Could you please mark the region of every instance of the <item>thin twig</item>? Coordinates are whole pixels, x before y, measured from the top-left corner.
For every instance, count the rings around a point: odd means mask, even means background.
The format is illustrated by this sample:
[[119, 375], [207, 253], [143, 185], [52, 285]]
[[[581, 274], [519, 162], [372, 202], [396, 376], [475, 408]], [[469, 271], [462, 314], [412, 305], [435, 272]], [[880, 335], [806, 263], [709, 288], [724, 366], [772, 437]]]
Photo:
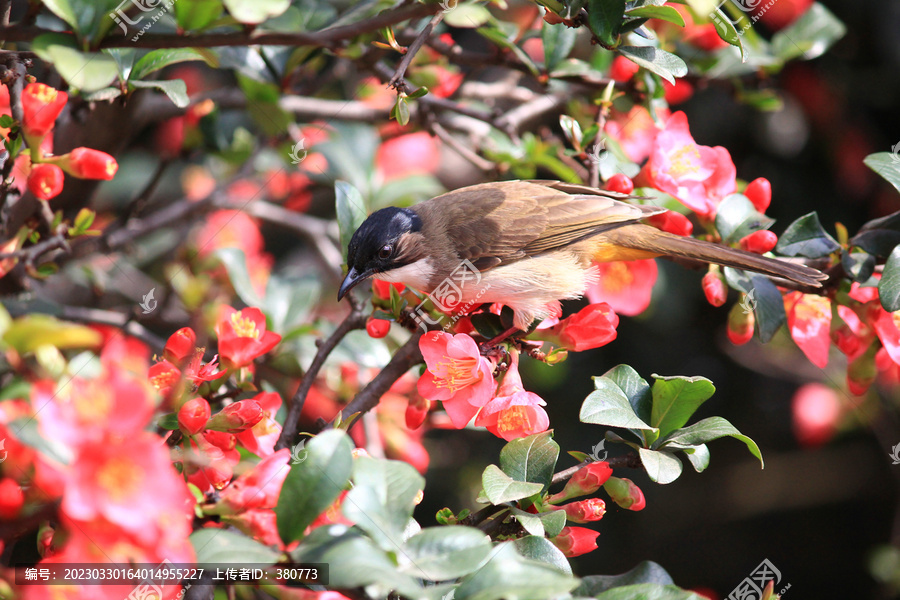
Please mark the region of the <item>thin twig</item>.
[[291, 401], [281, 434], [274, 448], [279, 449], [287, 447], [292, 444], [299, 428], [299, 421], [305, 401], [322, 367], [330, 354], [346, 335], [351, 331], [365, 327], [366, 315], [360, 306], [354, 304], [350, 312], [347, 316], [329, 337], [319, 345], [318, 350], [309, 368], [304, 374], [299, 386]]
[[[624, 456], [616, 457], [611, 458], [605, 461], [613, 468], [619, 467], [632, 468], [641, 468], [641, 463], [638, 455], [631, 453]], [[574, 474], [585, 466], [594, 462], [598, 462], [591, 459], [586, 459], [579, 464], [554, 474], [551, 480], [551, 485], [564, 481], [572, 477]]]
[[123, 329], [125, 333], [144, 342], [156, 352], [162, 352], [167, 341], [153, 333], [137, 322], [133, 321], [129, 315], [107, 310], [73, 306], [63, 306], [59, 316], [65, 320], [88, 323], [94, 323], [108, 325]]
[[490, 171], [496, 168], [496, 164], [484, 158], [465, 146], [449, 133], [438, 122], [433, 122], [428, 125], [433, 133], [461, 156], [478, 168], [484, 171]]
[[426, 40], [431, 34], [433, 30], [440, 22], [443, 18], [445, 13], [439, 10], [426, 25], [409, 46], [406, 52], [388, 83], [392, 87], [397, 88], [399, 83], [403, 81], [407, 70], [413, 59], [421, 48]]

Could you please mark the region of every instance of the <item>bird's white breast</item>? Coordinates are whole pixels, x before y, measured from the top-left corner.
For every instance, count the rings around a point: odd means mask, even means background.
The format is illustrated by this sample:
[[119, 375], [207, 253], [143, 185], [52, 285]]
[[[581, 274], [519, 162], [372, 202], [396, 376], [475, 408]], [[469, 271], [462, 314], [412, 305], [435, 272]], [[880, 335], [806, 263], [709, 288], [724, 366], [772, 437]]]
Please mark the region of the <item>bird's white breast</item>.
[[430, 290], [429, 284], [430, 280], [434, 273], [435, 269], [429, 258], [423, 258], [407, 265], [376, 274], [375, 278], [383, 281], [401, 283], [418, 290], [426, 291]]

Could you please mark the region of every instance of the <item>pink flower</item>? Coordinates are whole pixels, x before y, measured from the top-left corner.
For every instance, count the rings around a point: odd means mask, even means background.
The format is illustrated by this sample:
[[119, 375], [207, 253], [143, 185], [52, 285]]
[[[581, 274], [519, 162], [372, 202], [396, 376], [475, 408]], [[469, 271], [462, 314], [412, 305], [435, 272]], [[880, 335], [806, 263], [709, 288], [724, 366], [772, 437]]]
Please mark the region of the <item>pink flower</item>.
[[261, 457], [270, 456], [274, 451], [274, 446], [281, 432], [281, 425], [274, 419], [282, 403], [281, 395], [273, 392], [263, 392], [251, 399], [257, 402], [262, 411], [262, 419], [252, 427], [235, 434], [238, 441], [248, 450]]
[[821, 368], [827, 366], [831, 341], [830, 329], [832, 314], [830, 300], [826, 297], [798, 292], [792, 292], [784, 296], [788, 327], [793, 339], [811, 362]]
[[736, 170], [729, 153], [724, 147], [709, 147], [696, 144], [690, 133], [687, 118], [683, 112], [676, 112], [667, 120], [665, 129], [657, 135], [649, 160], [641, 173], [651, 186], [674, 197], [703, 217], [709, 219], [715, 215], [718, 204], [736, 189]]
[[[605, 129], [608, 135], [619, 143], [628, 158], [633, 161], [640, 163], [649, 156], [654, 146], [654, 142], [659, 131], [647, 109], [637, 104], [627, 113], [613, 113], [613, 117], [607, 121]], [[669, 115], [668, 109], [657, 109], [657, 115], [662, 119], [667, 119]]]
[[549, 427], [549, 419], [542, 406], [546, 404], [536, 393], [525, 391], [518, 370], [518, 354], [513, 352], [511, 356], [511, 364], [505, 375], [495, 398], [482, 408], [475, 421], [475, 425], [487, 428], [491, 433], [508, 441], [544, 431]]
[[440, 150], [436, 140], [428, 132], [417, 132], [398, 136], [386, 141], [377, 150], [375, 162], [377, 169], [385, 180], [391, 180], [418, 174], [434, 173], [438, 168], [440, 161]]
[[290, 449], [284, 448], [263, 459], [250, 471], [240, 476], [221, 493], [221, 502], [228, 512], [232, 514], [242, 512], [249, 509], [266, 508], [272, 508], [276, 506], [282, 485], [289, 471]]
[[419, 345], [427, 367], [417, 384], [419, 394], [431, 400], [441, 400], [455, 427], [464, 428], [481, 406], [485, 406], [491, 399], [495, 388], [493, 377], [493, 364], [486, 358], [482, 356], [475, 341], [467, 334], [449, 334], [445, 332], [429, 332], [420, 339]]
[[818, 383], [810, 383], [799, 388], [793, 396], [792, 403], [793, 431], [800, 445], [811, 447], [821, 446], [832, 438], [837, 430], [837, 425], [842, 412], [841, 404], [837, 394], [833, 389]]
[[578, 352], [600, 347], [610, 342], [616, 338], [619, 319], [606, 302], [592, 304], [582, 309], [577, 313], [568, 317], [550, 329], [552, 334], [558, 336], [562, 346], [569, 350]]
[[657, 278], [658, 269], [654, 259], [631, 261], [618, 261], [595, 264], [599, 270], [599, 279], [597, 283], [589, 287], [585, 294], [592, 304], [605, 302], [618, 315], [634, 316], [643, 312], [650, 304], [653, 286]]

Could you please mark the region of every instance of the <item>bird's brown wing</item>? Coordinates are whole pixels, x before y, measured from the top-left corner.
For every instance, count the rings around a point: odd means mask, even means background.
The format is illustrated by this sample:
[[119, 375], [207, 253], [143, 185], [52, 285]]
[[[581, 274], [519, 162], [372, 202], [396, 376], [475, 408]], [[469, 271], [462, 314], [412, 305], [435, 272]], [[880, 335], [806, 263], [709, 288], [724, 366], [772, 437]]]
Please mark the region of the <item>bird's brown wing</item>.
[[481, 270], [567, 246], [604, 231], [638, 221], [665, 209], [630, 205], [607, 196], [604, 192], [581, 186], [571, 186], [572, 192], [539, 182], [510, 181], [476, 185], [442, 195], [417, 206], [416, 211], [430, 212], [428, 220], [440, 224], [441, 230], [464, 259], [470, 260]]

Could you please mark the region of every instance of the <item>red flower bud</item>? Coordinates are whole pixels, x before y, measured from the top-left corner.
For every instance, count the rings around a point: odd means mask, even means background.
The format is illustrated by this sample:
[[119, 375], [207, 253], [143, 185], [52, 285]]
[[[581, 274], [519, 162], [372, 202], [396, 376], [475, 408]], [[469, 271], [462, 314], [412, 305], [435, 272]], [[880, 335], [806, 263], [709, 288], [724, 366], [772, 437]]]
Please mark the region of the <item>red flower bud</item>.
[[694, 90], [694, 86], [689, 82], [684, 79], [677, 79], [674, 86], [666, 81], [663, 82], [665, 100], [670, 106], [679, 104], [687, 101], [693, 96]]
[[196, 344], [196, 334], [191, 327], [184, 327], [175, 332], [168, 338], [164, 350], [164, 358], [174, 364], [179, 365], [185, 358], [193, 355]]
[[27, 179], [27, 188], [36, 197], [43, 200], [49, 200], [59, 194], [63, 190], [64, 175], [62, 170], [57, 165], [42, 163], [34, 165]]
[[643, 494], [639, 487], [629, 479], [625, 478], [620, 478], [612, 477], [604, 484], [604, 488], [612, 500], [622, 508], [634, 511], [642, 510], [647, 505]]
[[21, 97], [23, 113], [23, 129], [26, 136], [41, 138], [51, 131], [59, 115], [67, 101], [68, 94], [41, 83], [30, 83], [24, 89]]
[[609, 479], [612, 474], [612, 470], [607, 461], [597, 461], [588, 464], [581, 468], [571, 477], [562, 491], [548, 498], [548, 502], [553, 503], [557, 503], [575, 497], [587, 495], [594, 493]]
[[565, 511], [568, 521], [576, 523], [584, 523], [596, 521], [602, 519], [606, 511], [606, 504], [601, 498], [591, 498], [585, 500], [569, 503], [558, 508]]
[[758, 254], [763, 254], [772, 250], [777, 243], [778, 239], [776, 234], [767, 230], [760, 230], [746, 236], [740, 240], [740, 245], [741, 249]]
[[612, 191], [624, 194], [631, 194], [635, 188], [632, 180], [624, 174], [618, 173], [610, 177], [605, 186], [606, 190]]
[[179, 427], [186, 435], [194, 435], [203, 430], [210, 418], [211, 410], [207, 401], [203, 397], [199, 397], [186, 401], [178, 411], [178, 419]]
[[742, 345], [750, 341], [753, 336], [755, 324], [755, 317], [752, 310], [747, 310], [745, 301], [734, 306], [730, 309], [727, 326], [727, 334], [730, 341], [736, 345]]
[[771, 184], [767, 179], [760, 177], [749, 183], [744, 191], [744, 196], [748, 198], [758, 212], [765, 213], [771, 202]]
[[632, 79], [633, 77], [638, 71], [640, 67], [635, 63], [628, 59], [622, 56], [617, 56], [613, 61], [609, 73], [609, 77], [615, 81], [620, 83], [624, 83]]
[[614, 340], [617, 334], [616, 329], [619, 319], [606, 302], [588, 305], [575, 314], [568, 317], [551, 328], [552, 335], [558, 336], [559, 344], [566, 349], [579, 352], [600, 347]]
[[385, 337], [390, 330], [391, 322], [387, 320], [369, 317], [366, 322], [366, 330], [369, 336], [376, 339]]
[[13, 520], [19, 513], [24, 503], [24, 494], [19, 484], [14, 480], [10, 478], [5, 478], [0, 481], [0, 519], [7, 520]]
[[418, 429], [422, 424], [427, 416], [431, 403], [431, 401], [417, 394], [413, 394], [410, 398], [405, 414], [406, 427], [412, 430]]
[[252, 427], [258, 423], [264, 416], [263, 410], [257, 402], [253, 400], [241, 400], [231, 404], [215, 415], [207, 422], [207, 429], [232, 432], [242, 431]]
[[79, 147], [67, 154], [59, 157], [56, 162], [63, 170], [77, 178], [90, 179], [112, 180], [118, 169], [118, 165], [115, 159], [107, 153], [89, 148]]
[[657, 228], [672, 234], [684, 236], [691, 236], [693, 229], [693, 223], [684, 215], [675, 211], [669, 210], [663, 213], [657, 214], [646, 219], [648, 223]]
[[383, 300], [389, 300], [391, 296], [389, 288], [394, 287], [398, 293], [402, 293], [405, 289], [405, 285], [401, 283], [387, 282], [376, 279], [372, 279], [372, 283], [373, 293], [376, 298]]
[[550, 540], [564, 555], [571, 558], [585, 554], [594, 550], [597, 548], [596, 538], [599, 536], [599, 532], [587, 528], [566, 526], [562, 529], [559, 535]]
[[727, 287], [718, 267], [712, 267], [704, 276], [702, 280], [702, 288], [708, 302], [715, 307], [720, 307], [726, 302], [727, 296]]

